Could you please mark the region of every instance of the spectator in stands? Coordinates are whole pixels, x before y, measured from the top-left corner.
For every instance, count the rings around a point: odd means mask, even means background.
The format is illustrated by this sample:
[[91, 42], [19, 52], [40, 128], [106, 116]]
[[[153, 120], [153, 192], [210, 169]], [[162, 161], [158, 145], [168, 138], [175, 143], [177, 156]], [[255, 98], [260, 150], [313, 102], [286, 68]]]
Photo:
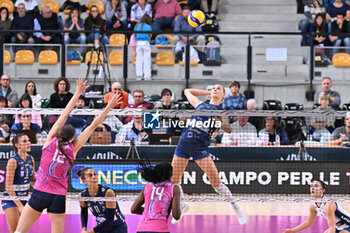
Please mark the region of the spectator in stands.
[[230, 83], [229, 87], [231, 91], [231, 92], [227, 94], [227, 95], [222, 102], [222, 108], [226, 110], [237, 110], [246, 109], [247, 107], [247, 102], [246, 98], [244, 94], [239, 93], [240, 85], [241, 84], [237, 81], [234, 81]]
[[[63, 23], [61, 17], [57, 15], [58, 14], [52, 12], [51, 8], [47, 6], [44, 6], [42, 10], [42, 14], [38, 15], [34, 21], [34, 28], [39, 31], [42, 30], [62, 30], [63, 28]], [[36, 32], [35, 34], [37, 43], [52, 43], [57, 44], [61, 43], [62, 39], [62, 37], [60, 33], [56, 32]]]
[[37, 93], [36, 85], [33, 81], [29, 81], [26, 83], [25, 90], [25, 94], [26, 94], [30, 95], [33, 104], [33, 108], [41, 108], [42, 104], [42, 99], [41, 95]]
[[100, 41], [100, 35], [103, 39], [104, 44], [108, 44], [108, 38], [106, 35], [102, 35], [101, 32], [105, 27], [105, 21], [100, 14], [97, 6], [91, 6], [89, 15], [85, 20], [84, 26], [85, 30], [88, 30], [95, 31], [88, 34], [87, 35], [86, 43], [94, 43], [95, 45], [99, 45]]
[[[309, 30], [310, 24], [312, 24], [315, 20], [317, 14], [321, 14], [325, 12], [325, 10], [324, 8], [320, 6], [320, 4], [318, 0], [313, 0], [313, 1], [306, 4], [305, 3], [304, 10], [304, 14], [306, 17], [306, 19], [302, 19], [299, 24], [301, 32], [303, 33], [307, 33]], [[302, 46], [306, 46], [308, 41], [308, 38], [306, 34], [302, 34]]]
[[[136, 79], [140, 80], [142, 79], [147, 80], [151, 80], [151, 54], [150, 39], [152, 35], [148, 33], [136, 33], [136, 42], [137, 40], [136, 49]], [[152, 20], [150, 16], [146, 14], [145, 14], [139, 23], [137, 23], [134, 29], [135, 32], [151, 32], [152, 30]]]
[[3, 74], [0, 79], [1, 89], [0, 96], [2, 96], [6, 98], [8, 107], [16, 107], [18, 103], [18, 95], [16, 91], [11, 89], [10, 84], [11, 84], [11, 80], [9, 75], [5, 74]]
[[[188, 6], [184, 6], [183, 10], [182, 11], [182, 15], [178, 17], [175, 21], [175, 25], [174, 30], [176, 32], [184, 31], [193, 32], [202, 32], [202, 28], [200, 27], [194, 28], [190, 26], [187, 19], [192, 9]], [[205, 37], [204, 35], [193, 34], [189, 36], [190, 44], [196, 44], [202, 52], [204, 51]], [[186, 43], [187, 45], [187, 38], [186, 34], [175, 34], [173, 37], [173, 44], [175, 44], [181, 39], [185, 45]]]
[[[23, 94], [20, 99], [19, 102], [18, 107], [21, 108], [33, 108], [33, 105], [31, 97], [27, 94]], [[32, 118], [31, 122], [36, 124], [39, 125], [40, 128], [42, 128], [42, 122], [41, 115], [39, 114], [33, 114], [33, 113], [31, 114]], [[20, 123], [20, 120], [19, 115], [16, 115], [15, 118], [15, 124]]]
[[14, 5], [15, 9], [14, 8], [14, 12], [16, 12], [16, 8], [17, 8], [19, 4], [23, 4], [25, 5], [26, 13], [29, 14], [34, 15], [32, 16], [36, 17], [40, 14], [38, 4], [36, 0], [17, 0]]
[[121, 100], [119, 100], [123, 103], [118, 104], [113, 108], [116, 109], [123, 109], [127, 106], [128, 102], [128, 93], [124, 91], [123, 92], [122, 86], [120, 82], [114, 82], [111, 87], [111, 91], [105, 94], [104, 97], [104, 103], [107, 104], [114, 94], [118, 94], [120, 93]]
[[[331, 134], [334, 130], [334, 120], [336, 120], [332, 117], [313, 117], [311, 118], [310, 119], [310, 124], [311, 126], [309, 131], [308, 134], [312, 136], [312, 140], [320, 142], [321, 144], [325, 144], [330, 138]], [[319, 94], [319, 103], [320, 105], [317, 110], [321, 111], [325, 111], [334, 110], [329, 107], [330, 98], [330, 95], [323, 92]]]
[[[20, 117], [20, 123], [14, 124], [11, 128], [11, 133], [15, 133], [16, 130], [34, 130], [36, 133], [36, 141], [38, 141], [38, 137], [41, 132], [40, 126], [34, 123], [32, 123], [32, 115], [28, 114], [20, 114], [19, 119]], [[33, 141], [32, 143], [34, 143]]]
[[279, 124], [279, 120], [275, 117], [266, 117], [264, 120], [264, 126], [266, 127], [259, 131], [259, 141], [260, 139], [262, 145], [285, 145], [289, 144], [289, 141], [288, 136], [286, 132]]
[[248, 116], [239, 116], [235, 122], [231, 124], [232, 132], [233, 133], [228, 133], [224, 132], [223, 137], [221, 142], [224, 144], [235, 145], [241, 146], [242, 145], [256, 145], [258, 141], [257, 135], [257, 131], [255, 126], [248, 122], [249, 118]]
[[340, 145], [344, 143], [349, 143], [350, 137], [350, 112], [347, 112], [345, 119], [345, 126], [340, 127], [336, 128], [332, 134], [331, 139], [327, 141], [327, 146], [333, 146]]
[[[74, 138], [78, 137], [83, 130], [85, 128], [89, 125], [90, 125], [93, 119], [93, 116], [91, 115], [72, 115], [68, 117], [66, 124], [70, 124], [71, 125], [75, 128], [75, 134]], [[85, 108], [86, 102], [85, 96], [81, 95], [75, 105], [76, 110], [77, 109], [81, 109]]]
[[174, 109], [178, 109], [178, 107], [175, 103], [171, 101], [172, 93], [170, 89], [166, 88], [164, 88], [161, 92], [162, 102], [155, 104], [154, 109], [169, 109], [167, 110]]
[[[34, 16], [30, 14], [26, 14], [25, 4], [19, 4], [17, 8], [17, 13], [19, 13], [13, 17], [11, 28], [14, 29], [29, 30], [33, 30], [34, 28]], [[33, 34], [32, 32], [16, 32], [12, 35], [11, 42], [12, 43], [34, 43]]]
[[121, 30], [119, 29], [127, 30], [128, 28], [127, 15], [127, 11], [125, 5], [121, 3], [121, 0], [107, 0], [105, 4], [105, 10], [104, 14], [106, 21], [106, 29], [109, 30]]
[[[71, 32], [66, 32], [64, 36], [64, 42], [65, 44], [78, 43], [81, 45], [85, 45], [86, 43], [86, 38], [85, 33], [81, 32], [79, 32], [84, 30], [84, 20], [80, 18], [80, 13], [79, 9], [74, 9], [72, 10], [71, 10], [68, 17], [65, 21], [64, 26], [64, 30], [70, 31]], [[85, 46], [80, 46], [79, 52], [81, 56], [83, 55], [85, 50]]]
[[340, 108], [339, 107], [341, 101], [339, 93], [331, 90], [332, 85], [332, 81], [330, 77], [324, 77], [321, 84], [323, 90], [320, 91], [315, 93], [314, 98], [315, 103], [318, 103], [320, 93], [325, 92], [325, 93], [330, 95], [330, 107], [336, 110]]
[[4, 43], [9, 43], [11, 39], [11, 33], [9, 32], [3, 32], [3, 30], [9, 30], [11, 29], [11, 25], [12, 23], [10, 19], [9, 18], [9, 12], [7, 8], [5, 7], [1, 7], [0, 10], [0, 41], [2, 41]]
[[[14, 122], [14, 116], [9, 114], [0, 114], [0, 122], [3, 124], [7, 124], [10, 128]], [[0, 97], [0, 108], [8, 108], [8, 102], [5, 97], [1, 96]]]
[[0, 143], [9, 143], [11, 133], [9, 125], [7, 121], [0, 121]]
[[51, 94], [50, 99], [50, 104], [51, 108], [65, 108], [68, 103], [73, 96], [73, 95], [70, 91], [69, 93], [70, 87], [70, 83], [68, 79], [64, 77], [58, 77], [54, 82], [54, 87], [55, 93]]
[[[259, 132], [263, 127], [264, 129], [263, 118], [264, 117], [254, 116], [253, 117], [249, 117], [249, 118], [248, 122], [254, 126], [256, 127], [257, 132]], [[255, 99], [248, 99], [247, 102], [247, 110], [254, 111], [258, 110], [257, 108], [257, 104]]]
[[314, 45], [323, 47], [326, 46], [330, 46], [330, 43], [329, 38], [326, 34], [328, 33], [328, 31], [324, 16], [322, 13], [318, 13], [315, 18], [315, 19], [314, 23], [310, 25], [310, 31], [311, 33], [315, 33], [317, 35], [310, 35], [308, 44], [310, 47], [312, 42]]
[[333, 53], [334, 54], [338, 52], [338, 48], [342, 45], [344, 45], [346, 50], [346, 53], [350, 54], [349, 46], [350, 48], [350, 41], [349, 37], [345, 35], [340, 35], [346, 33], [347, 34], [349, 31], [349, 25], [348, 21], [345, 20], [344, 17], [343, 13], [338, 13], [337, 16], [337, 20], [331, 23], [331, 30], [332, 36], [331, 34], [330, 40], [334, 46]]
[[[217, 15], [218, 11], [219, 0], [214, 0], [210, 1], [206, 0], [201, 0], [201, 2], [202, 8], [204, 12], [208, 18], [212, 18]], [[208, 2], [211, 2], [211, 4], [209, 7]]]
[[153, 30], [156, 31], [160, 31], [165, 29], [168, 28], [174, 29], [174, 24], [177, 17], [181, 15], [182, 11], [181, 7], [180, 6], [176, 0], [158, 0], [154, 6], [153, 11], [154, 20], [153, 25]]
[[[144, 92], [141, 90], [136, 90], [133, 92], [133, 96], [134, 104], [128, 104], [126, 108], [127, 109], [151, 109], [151, 104], [147, 103], [144, 102]], [[130, 122], [132, 119], [132, 117], [131, 116], [127, 116], [124, 121], [125, 124]]]
[[147, 132], [143, 129], [142, 116], [138, 115], [136, 116], [132, 116], [132, 121], [131, 121], [123, 126], [120, 130], [116, 138], [116, 143], [127, 143], [134, 139], [135, 142], [139, 142], [148, 141], [148, 136]]
[[135, 25], [140, 22], [141, 18], [146, 14], [150, 16], [152, 19], [152, 7], [150, 3], [149, 3], [145, 0], [136, 0], [136, 2], [131, 8], [131, 17], [130, 17], [132, 25], [132, 27], [133, 29]]
[[326, 8], [326, 20], [332, 22], [337, 20], [337, 15], [338, 13], [342, 13], [345, 17], [345, 19], [350, 19], [350, 10], [348, 5], [340, 0], [336, 0], [331, 4], [329, 4]]

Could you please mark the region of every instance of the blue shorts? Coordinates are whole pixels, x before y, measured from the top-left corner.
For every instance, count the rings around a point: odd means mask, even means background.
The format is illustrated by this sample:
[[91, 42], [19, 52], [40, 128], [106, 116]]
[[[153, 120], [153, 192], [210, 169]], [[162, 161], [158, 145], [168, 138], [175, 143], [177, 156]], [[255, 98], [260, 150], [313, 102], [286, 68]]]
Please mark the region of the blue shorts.
[[[2, 208], [4, 211], [9, 208], [16, 207], [18, 206], [13, 202], [15, 201], [7, 200], [2, 200], [1, 203]], [[27, 202], [28, 201], [22, 201], [21, 202], [23, 205], [24, 207]]]
[[335, 232], [338, 233], [342, 231], [346, 231], [350, 232], [350, 227], [348, 227], [342, 230], [337, 230], [337, 228]]
[[47, 212], [56, 214], [60, 214], [65, 213], [66, 200], [66, 196], [53, 194], [48, 193], [36, 190], [34, 190], [28, 202], [29, 205], [35, 210], [39, 212], [41, 212], [45, 209], [47, 209]]
[[205, 158], [211, 156], [211, 155], [208, 149], [208, 146], [206, 146], [196, 143], [187, 143], [182, 140], [180, 140], [179, 143], [176, 148], [174, 154], [179, 157], [183, 158], [188, 159], [192, 156], [193, 160], [197, 160]]

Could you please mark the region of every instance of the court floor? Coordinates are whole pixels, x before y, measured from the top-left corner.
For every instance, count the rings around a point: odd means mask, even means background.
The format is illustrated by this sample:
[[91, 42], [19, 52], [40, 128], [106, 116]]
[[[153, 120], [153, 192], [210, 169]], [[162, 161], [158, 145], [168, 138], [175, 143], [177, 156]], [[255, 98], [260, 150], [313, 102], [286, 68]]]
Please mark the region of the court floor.
[[[248, 217], [248, 224], [244, 226], [239, 225], [235, 215], [229, 204], [222, 202], [191, 202], [191, 208], [186, 214], [181, 222], [175, 225], [170, 224], [170, 232], [175, 233], [214, 233], [218, 232], [223, 233], [281, 233], [283, 228], [291, 228], [305, 220], [308, 213], [308, 207], [309, 203], [286, 203], [282, 202], [268, 203], [246, 202], [240, 203], [241, 208], [244, 210]], [[67, 202], [67, 213], [64, 233], [71, 233], [80, 232], [80, 218], [79, 213], [80, 209], [77, 202]], [[121, 202], [120, 205], [122, 211], [126, 217], [128, 228], [128, 232], [132, 233], [136, 232], [137, 223], [140, 216], [130, 214], [130, 210], [131, 202]], [[50, 233], [50, 223], [47, 215], [44, 213], [29, 232], [31, 233]], [[309, 229], [302, 232], [307, 233], [324, 232], [327, 227], [327, 222], [319, 216], [314, 225]], [[0, 212], [0, 233], [8, 233], [4, 212]], [[93, 216], [89, 214], [89, 224], [87, 228], [94, 227], [96, 223]], [[350, 203], [338, 203], [346, 209], [350, 211]]]

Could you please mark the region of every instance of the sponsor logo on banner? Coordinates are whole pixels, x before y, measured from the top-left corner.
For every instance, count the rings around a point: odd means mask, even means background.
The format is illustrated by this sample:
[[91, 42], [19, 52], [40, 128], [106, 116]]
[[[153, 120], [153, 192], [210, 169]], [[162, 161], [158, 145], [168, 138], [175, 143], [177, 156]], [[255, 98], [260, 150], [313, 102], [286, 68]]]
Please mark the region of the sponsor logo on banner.
[[111, 164], [75, 164], [73, 168], [72, 167], [71, 185], [74, 189], [78, 190], [82, 190], [86, 188], [86, 187], [79, 177], [76, 175], [77, 171], [83, 168], [88, 167], [94, 168], [98, 176], [98, 180], [99, 184], [103, 184], [115, 190], [130, 191], [140, 191], [144, 186], [147, 182], [141, 178], [141, 174], [138, 173], [137, 169], [139, 165], [132, 164], [134, 165], [126, 164], [119, 165]]
[[123, 159], [122, 157], [117, 154], [113, 153], [115, 152], [109, 151], [107, 152], [100, 152], [94, 153], [91, 157], [87, 155], [86, 158], [87, 159], [97, 160], [99, 159], [108, 160]]
[[161, 127], [161, 115], [158, 110], [157, 112], [144, 112], [144, 128], [147, 129], [160, 129]]
[[5, 180], [5, 171], [4, 170], [0, 170], [0, 183], [3, 183]]

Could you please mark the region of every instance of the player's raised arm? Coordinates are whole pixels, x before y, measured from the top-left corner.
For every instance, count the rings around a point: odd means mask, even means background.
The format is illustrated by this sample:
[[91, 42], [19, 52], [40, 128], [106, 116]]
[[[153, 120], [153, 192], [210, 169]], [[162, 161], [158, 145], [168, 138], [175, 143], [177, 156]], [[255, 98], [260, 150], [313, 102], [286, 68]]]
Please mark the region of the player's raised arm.
[[68, 117], [71, 113], [75, 106], [75, 105], [79, 98], [81, 94], [85, 91], [87, 87], [86, 85], [87, 81], [84, 82], [81, 78], [76, 81], [77, 85], [77, 89], [75, 93], [67, 105], [63, 112], [55, 123], [52, 127], [49, 133], [43, 146], [44, 147], [46, 147], [49, 142], [55, 137], [57, 136], [59, 131], [61, 128], [65, 123]]

